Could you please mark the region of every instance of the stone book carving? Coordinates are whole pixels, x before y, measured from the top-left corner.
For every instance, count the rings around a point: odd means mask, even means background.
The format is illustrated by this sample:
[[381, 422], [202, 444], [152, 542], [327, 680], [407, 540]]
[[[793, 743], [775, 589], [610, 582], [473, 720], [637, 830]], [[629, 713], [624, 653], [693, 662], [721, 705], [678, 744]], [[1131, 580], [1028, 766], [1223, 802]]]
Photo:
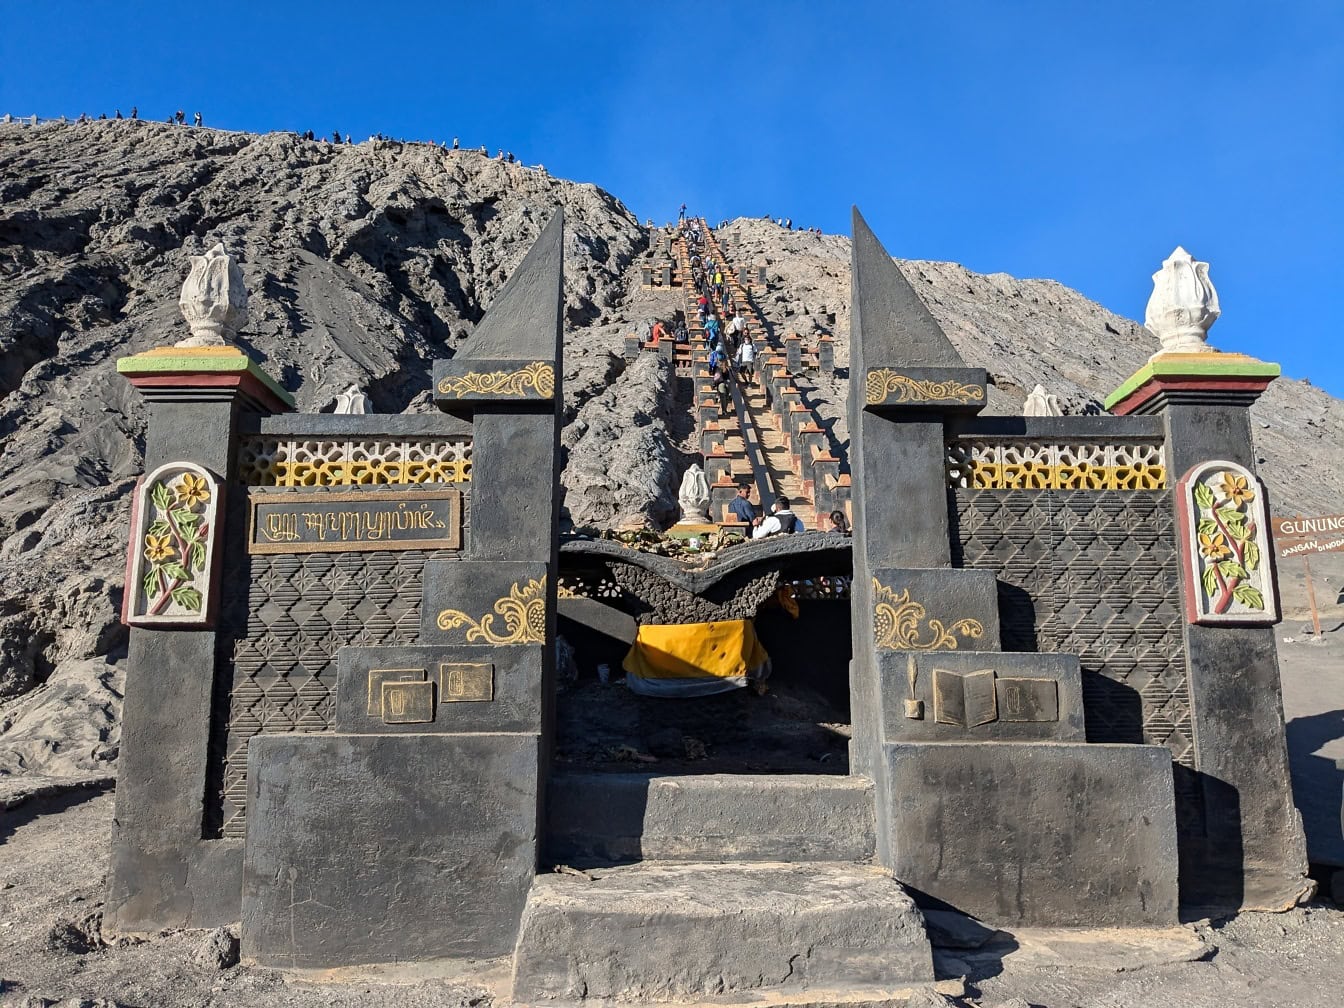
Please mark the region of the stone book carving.
[[966, 673], [935, 668], [934, 675], [935, 722], [965, 728], [970, 728], [994, 722], [997, 718], [997, 701], [994, 670], [988, 669]]

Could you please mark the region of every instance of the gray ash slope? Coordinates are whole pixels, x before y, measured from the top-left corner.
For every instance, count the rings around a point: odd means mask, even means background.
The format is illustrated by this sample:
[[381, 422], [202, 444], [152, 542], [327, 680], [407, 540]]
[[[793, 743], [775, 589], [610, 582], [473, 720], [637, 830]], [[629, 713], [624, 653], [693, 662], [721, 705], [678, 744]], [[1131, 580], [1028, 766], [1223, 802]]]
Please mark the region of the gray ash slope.
[[[677, 308], [678, 295], [638, 290], [638, 266], [648, 241], [633, 215], [606, 192], [470, 153], [386, 141], [340, 147], [279, 134], [256, 136], [128, 121], [0, 129], [0, 698], [19, 697], [0, 709], [0, 778], [13, 773], [95, 772], [115, 756], [115, 722], [105, 714], [117, 680], [103, 669], [125, 646], [118, 622], [128, 493], [141, 466], [145, 413], [137, 395], [115, 375], [115, 358], [174, 341], [185, 334], [176, 303], [189, 256], [220, 240], [241, 260], [252, 298], [244, 343], [309, 411], [331, 408], [336, 393], [354, 381], [365, 387], [379, 411], [427, 410], [430, 363], [462, 342], [557, 205], [566, 209], [565, 508], [574, 524], [613, 524], [641, 515], [656, 523], [673, 518], [687, 423], [669, 404], [670, 369], [653, 359], [626, 366], [620, 338], [641, 319]], [[1105, 395], [1156, 348], [1147, 331], [1053, 282], [976, 275], [953, 264], [916, 262], [903, 265], [969, 362], [987, 366], [997, 381], [990, 408], [1016, 413], [1027, 390], [1040, 380], [1076, 409]], [[761, 306], [776, 327], [835, 334], [839, 364], [847, 364], [849, 240], [785, 231], [763, 221], [739, 221], [743, 261], [765, 262], [773, 283]], [[1327, 462], [1344, 442], [1344, 414], [1335, 400], [1301, 382], [1282, 381], [1257, 409], [1257, 434], [1278, 507], [1303, 513], [1331, 508], [1341, 489]], [[89, 741], [62, 749], [57, 721], [45, 707], [85, 703], [97, 728]], [[812, 391], [844, 449], [843, 384], [825, 380]]]

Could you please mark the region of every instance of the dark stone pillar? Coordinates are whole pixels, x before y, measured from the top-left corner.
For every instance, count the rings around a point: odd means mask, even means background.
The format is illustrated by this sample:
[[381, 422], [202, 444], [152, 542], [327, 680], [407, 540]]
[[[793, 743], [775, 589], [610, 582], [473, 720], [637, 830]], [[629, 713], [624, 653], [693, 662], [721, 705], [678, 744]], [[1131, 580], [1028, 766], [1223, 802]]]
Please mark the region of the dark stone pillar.
[[[213, 626], [198, 629], [134, 626], [130, 631], [116, 802], [104, 927], [115, 934], [154, 932], [169, 928], [218, 926], [238, 919], [242, 865], [241, 842], [204, 838], [206, 779], [215, 667], [216, 632]], [[194, 462], [220, 477], [226, 495], [234, 487], [234, 436], [244, 413], [266, 414], [291, 409], [293, 400], [239, 350], [231, 359], [217, 351], [164, 349], [121, 360], [117, 367], [151, 404], [145, 459], [146, 473], [170, 462]], [[217, 510], [215, 536], [224, 536], [224, 505]]]
[[801, 337], [796, 333], [791, 333], [785, 338], [786, 364], [790, 374], [799, 374], [802, 370], [802, 344]]
[[[1200, 625], [1188, 622], [1184, 630], [1198, 789], [1203, 799], [1203, 829], [1182, 832], [1182, 904], [1221, 912], [1234, 909], [1282, 909], [1295, 903], [1310, 887], [1300, 815], [1293, 804], [1285, 739], [1280, 679], [1273, 626]], [[1255, 472], [1255, 456], [1248, 409], [1279, 369], [1240, 355], [1210, 353], [1197, 360], [1156, 357], [1107, 400], [1108, 407], [1118, 414], [1160, 414], [1165, 418], [1171, 483], [1195, 466], [1213, 460], [1232, 462]], [[1183, 507], [1180, 492], [1173, 494], [1175, 508]], [[1263, 561], [1273, 565], [1272, 550]]]
[[818, 343], [818, 366], [821, 373], [830, 374], [834, 372], [834, 340], [828, 336], [822, 336]]

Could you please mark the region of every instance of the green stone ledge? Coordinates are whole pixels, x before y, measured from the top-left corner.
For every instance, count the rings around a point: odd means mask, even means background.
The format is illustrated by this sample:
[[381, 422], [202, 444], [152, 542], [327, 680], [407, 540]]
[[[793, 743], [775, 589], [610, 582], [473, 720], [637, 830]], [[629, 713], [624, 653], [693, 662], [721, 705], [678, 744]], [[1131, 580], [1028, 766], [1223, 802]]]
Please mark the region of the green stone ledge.
[[289, 407], [295, 407], [295, 398], [265, 372], [253, 359], [241, 350], [231, 353], [201, 353], [188, 350], [178, 353], [167, 350], [159, 350], [118, 358], [117, 373], [129, 376], [152, 374], [172, 374], [215, 373], [231, 374], [247, 372]]
[[1145, 364], [1103, 401], [1105, 409], [1110, 410], [1117, 404], [1122, 402], [1152, 380], [1164, 377], [1257, 378], [1275, 378], [1281, 375], [1281, 365], [1257, 360], [1246, 355], [1211, 352], [1206, 354], [1176, 354], [1159, 357]]

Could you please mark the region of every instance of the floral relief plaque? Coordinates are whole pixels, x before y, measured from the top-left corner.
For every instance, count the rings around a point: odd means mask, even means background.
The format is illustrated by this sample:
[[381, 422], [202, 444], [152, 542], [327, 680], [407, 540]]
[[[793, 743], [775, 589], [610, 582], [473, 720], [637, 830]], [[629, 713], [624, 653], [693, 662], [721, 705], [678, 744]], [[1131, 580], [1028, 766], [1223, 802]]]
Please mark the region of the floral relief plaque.
[[218, 526], [223, 483], [212, 473], [199, 465], [183, 461], [166, 463], [141, 478], [134, 490], [122, 617], [125, 624], [139, 626], [202, 628], [211, 624], [215, 610]]
[[1272, 573], [1268, 521], [1263, 486], [1249, 470], [1232, 462], [1213, 460], [1194, 466], [1177, 484], [1177, 505], [1181, 523], [1183, 591], [1187, 621], [1197, 624], [1267, 625], [1278, 622], [1277, 598]]

